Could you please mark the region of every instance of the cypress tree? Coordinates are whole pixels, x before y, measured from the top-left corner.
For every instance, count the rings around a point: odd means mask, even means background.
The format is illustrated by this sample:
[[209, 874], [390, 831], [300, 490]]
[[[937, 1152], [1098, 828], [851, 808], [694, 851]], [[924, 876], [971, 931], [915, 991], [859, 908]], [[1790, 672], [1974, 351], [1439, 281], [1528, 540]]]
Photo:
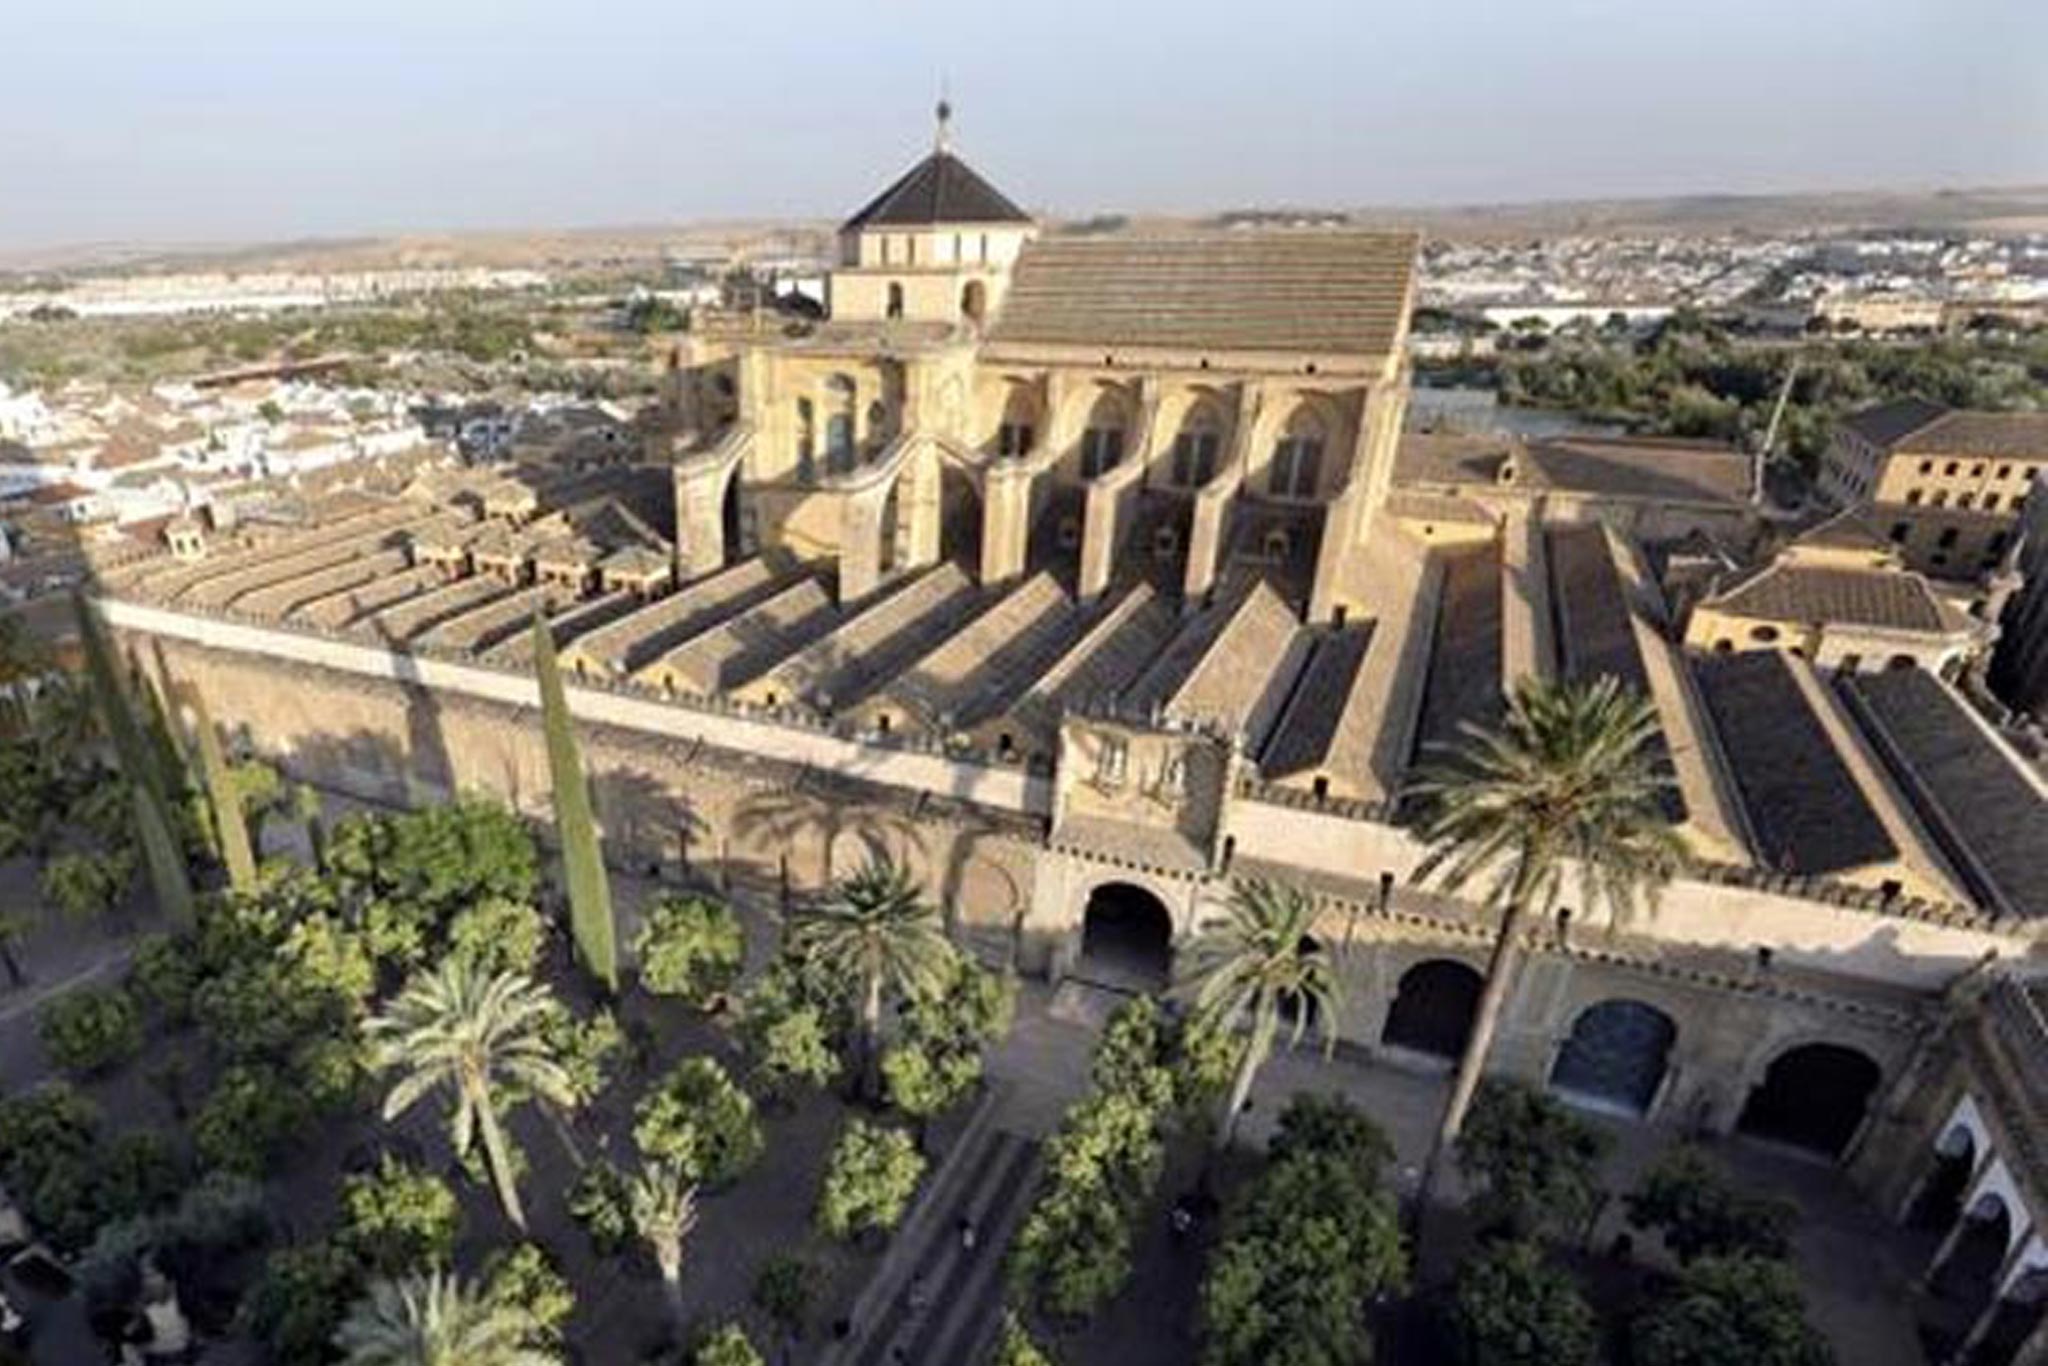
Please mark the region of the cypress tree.
[[193, 895], [186, 862], [176, 837], [161, 779], [146, 737], [126, 699], [111, 647], [96, 614], [82, 592], [73, 597], [91, 687], [115, 751], [116, 763], [128, 788], [143, 857], [159, 905], [174, 925], [189, 925], [193, 916]]
[[195, 691], [191, 697], [195, 708], [198, 747], [223, 861], [234, 889], [240, 892], [253, 892], [257, 885], [257, 864], [239, 794], [203, 698]]
[[538, 613], [534, 623], [534, 648], [558, 833], [561, 845], [573, 936], [586, 968], [611, 991], [617, 990], [618, 975], [615, 925], [607, 875], [598, 841], [587, 782], [580, 764], [552, 637]]

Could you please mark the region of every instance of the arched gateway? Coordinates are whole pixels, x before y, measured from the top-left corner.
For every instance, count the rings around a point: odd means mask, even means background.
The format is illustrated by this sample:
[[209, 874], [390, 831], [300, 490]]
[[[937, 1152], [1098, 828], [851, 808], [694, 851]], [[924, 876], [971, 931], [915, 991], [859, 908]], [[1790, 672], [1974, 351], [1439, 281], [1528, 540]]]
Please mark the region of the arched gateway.
[[1771, 1062], [1761, 1083], [1750, 1093], [1737, 1125], [1739, 1132], [1833, 1157], [1839, 1156], [1860, 1127], [1870, 1098], [1882, 1076], [1878, 1064], [1857, 1049], [1832, 1043], [1812, 1043], [1790, 1049]]
[[1092, 889], [1084, 912], [1081, 953], [1071, 975], [1094, 984], [1135, 993], [1163, 991], [1171, 982], [1172, 918], [1164, 903], [1148, 889], [1129, 883], [1109, 882]]
[[1430, 959], [1414, 965], [1402, 974], [1381, 1035], [1381, 1043], [1446, 1060], [1455, 1060], [1463, 1052], [1484, 982], [1480, 973], [1465, 963], [1447, 959]]

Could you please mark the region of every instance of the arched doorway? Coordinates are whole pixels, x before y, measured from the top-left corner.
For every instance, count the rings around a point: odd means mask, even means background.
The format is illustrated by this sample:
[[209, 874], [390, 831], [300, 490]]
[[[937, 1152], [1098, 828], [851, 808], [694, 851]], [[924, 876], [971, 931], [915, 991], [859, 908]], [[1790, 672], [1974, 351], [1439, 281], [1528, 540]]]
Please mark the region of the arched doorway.
[[1965, 1213], [1961, 1225], [1947, 1248], [1947, 1254], [1927, 1279], [1930, 1315], [1923, 1323], [1943, 1358], [1955, 1349], [1986, 1309], [1991, 1307], [1998, 1290], [1999, 1273], [2012, 1246], [2013, 1221], [2011, 1211], [2000, 1194], [1986, 1192]]
[[1857, 1049], [1828, 1042], [1798, 1046], [1780, 1055], [1768, 1066], [1763, 1081], [1751, 1091], [1737, 1125], [1737, 1132], [1835, 1157], [1839, 1155], [1862, 1124], [1868, 1101], [1882, 1074], [1877, 1064]]
[[1634, 1000], [1612, 1000], [1599, 1003], [1580, 1013], [1553, 1066], [1549, 1086], [1562, 1096], [1593, 1108], [1639, 1117], [1648, 1112], [1663, 1082], [1677, 1027], [1667, 1014], [1652, 1006]]
[[1974, 1133], [1964, 1124], [1955, 1124], [1935, 1145], [1932, 1163], [1924, 1176], [1907, 1212], [1906, 1221], [1909, 1226], [1944, 1234], [1961, 1215], [1963, 1201], [1978, 1156]]
[[1970, 1366], [2009, 1366], [2042, 1322], [2048, 1307], [2048, 1270], [2038, 1269], [2021, 1273], [1999, 1298], [1995, 1311], [1976, 1348], [1969, 1357]]
[[735, 470], [727, 478], [721, 505], [721, 535], [724, 549], [723, 563], [732, 564], [746, 557], [748, 552], [744, 542], [744, 519], [742, 513], [739, 471]]
[[[1305, 1032], [1319, 1028], [1318, 1004], [1313, 998], [1306, 999], [1293, 993], [1282, 993], [1278, 1001], [1278, 1010], [1281, 1021], [1290, 1030], [1299, 1028]], [[1297, 942], [1297, 949], [1304, 956], [1315, 954], [1322, 950], [1319, 941], [1311, 936], [1304, 936]]]
[[1098, 885], [1090, 894], [1084, 913], [1081, 953], [1072, 974], [1092, 983], [1134, 993], [1149, 993], [1162, 990], [1170, 983], [1172, 954], [1172, 919], [1165, 905], [1151, 892], [1134, 884], [1115, 882]]
[[961, 292], [961, 311], [964, 318], [971, 323], [979, 325], [984, 319], [986, 310], [986, 288], [980, 280], [968, 281]]
[[1461, 1055], [1469, 1035], [1483, 983], [1482, 974], [1468, 965], [1454, 960], [1432, 959], [1413, 965], [1401, 977], [1381, 1034], [1381, 1043], [1452, 1061]]

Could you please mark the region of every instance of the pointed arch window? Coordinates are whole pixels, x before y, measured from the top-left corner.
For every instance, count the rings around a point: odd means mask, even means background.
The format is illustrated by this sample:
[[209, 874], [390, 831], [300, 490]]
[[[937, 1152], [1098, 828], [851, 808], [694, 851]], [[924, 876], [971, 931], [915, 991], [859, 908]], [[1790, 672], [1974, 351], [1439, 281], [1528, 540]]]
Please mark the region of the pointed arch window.
[[1326, 436], [1323, 425], [1312, 412], [1302, 408], [1295, 413], [1275, 445], [1269, 467], [1268, 491], [1274, 497], [1305, 499], [1314, 498], [1319, 488]]
[[1215, 474], [1220, 454], [1222, 424], [1212, 405], [1205, 401], [1196, 404], [1190, 409], [1175, 438], [1172, 451], [1171, 480], [1177, 486], [1198, 488], [1208, 484]]

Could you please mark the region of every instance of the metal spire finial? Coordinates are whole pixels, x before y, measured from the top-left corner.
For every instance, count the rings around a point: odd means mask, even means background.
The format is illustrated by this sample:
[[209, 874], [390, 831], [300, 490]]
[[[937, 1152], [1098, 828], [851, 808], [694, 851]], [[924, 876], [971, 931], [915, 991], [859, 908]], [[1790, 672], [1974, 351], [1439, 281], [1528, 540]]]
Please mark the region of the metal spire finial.
[[952, 150], [950, 126], [952, 107], [942, 85], [942, 93], [936, 107], [935, 151], [942, 154], [949, 154]]

